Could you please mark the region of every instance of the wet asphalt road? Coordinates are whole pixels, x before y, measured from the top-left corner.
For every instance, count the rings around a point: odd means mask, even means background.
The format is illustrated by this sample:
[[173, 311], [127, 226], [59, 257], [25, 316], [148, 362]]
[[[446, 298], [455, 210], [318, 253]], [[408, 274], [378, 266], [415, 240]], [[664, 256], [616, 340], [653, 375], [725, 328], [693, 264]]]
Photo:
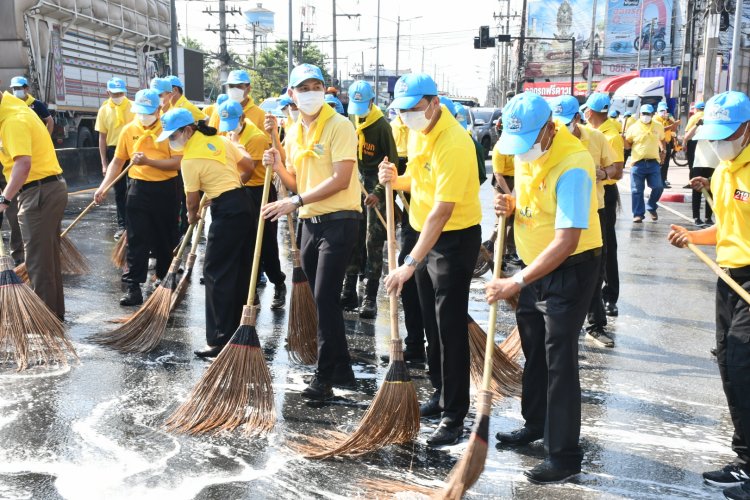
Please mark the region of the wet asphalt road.
[[[125, 355], [87, 343], [86, 336], [115, 327], [107, 321], [129, 312], [116, 303], [122, 291], [118, 271], [109, 264], [113, 230], [114, 206], [98, 207], [70, 236], [92, 264], [91, 275], [65, 278], [67, 327], [80, 356], [80, 363], [61, 369], [35, 368], [21, 374], [0, 366], [0, 499], [99, 499], [366, 498], [358, 481], [380, 477], [437, 486], [466, 447], [466, 441], [442, 450], [429, 450], [424, 444], [437, 422], [425, 420], [416, 445], [388, 448], [361, 458], [310, 462], [290, 451], [284, 443], [296, 434], [315, 435], [326, 429], [352, 430], [370, 401], [387, 369], [379, 358], [388, 347], [387, 297], [380, 292], [378, 319], [366, 322], [347, 314], [347, 325], [358, 385], [357, 392], [336, 390], [336, 399], [328, 404], [308, 404], [299, 394], [312, 368], [290, 364], [285, 348], [286, 313], [269, 310], [274, 287], [262, 289], [258, 331], [274, 381], [278, 423], [268, 438], [248, 440], [239, 432], [197, 437], [175, 436], [164, 431], [162, 425], [208, 366], [191, 352], [205, 344], [200, 259], [186, 299], [171, 320], [163, 343], [147, 355]], [[617, 343], [614, 349], [598, 348], [581, 337], [580, 363], [583, 392], [583, 473], [569, 484], [542, 487], [529, 484], [521, 473], [544, 457], [541, 442], [519, 450], [497, 449], [494, 434], [522, 425], [519, 400], [501, 400], [492, 411], [490, 446], [485, 471], [468, 498], [721, 498], [721, 491], [703, 485], [699, 473], [731, 461], [730, 425], [716, 365], [709, 351], [714, 342], [713, 276], [691, 253], [669, 247], [665, 240], [669, 222], [678, 220], [665, 212], [658, 223], [631, 224], [627, 181], [620, 181], [624, 207], [618, 225], [621, 282], [620, 316], [610, 321], [609, 330]], [[471, 315], [485, 328], [488, 312], [481, 289], [489, 275], [472, 283]], [[482, 225], [485, 239], [492, 230], [490, 182], [481, 187], [486, 214]], [[64, 226], [86, 205], [91, 193], [71, 195]], [[512, 327], [514, 319], [506, 306], [501, 306], [499, 342]], [[422, 399], [432, 391], [423, 370], [411, 370]], [[673, 185], [683, 186], [687, 169], [672, 170]], [[282, 250], [286, 271], [292, 270], [287, 252]], [[672, 204], [689, 216], [689, 204]], [[470, 430], [474, 410], [465, 424]]]

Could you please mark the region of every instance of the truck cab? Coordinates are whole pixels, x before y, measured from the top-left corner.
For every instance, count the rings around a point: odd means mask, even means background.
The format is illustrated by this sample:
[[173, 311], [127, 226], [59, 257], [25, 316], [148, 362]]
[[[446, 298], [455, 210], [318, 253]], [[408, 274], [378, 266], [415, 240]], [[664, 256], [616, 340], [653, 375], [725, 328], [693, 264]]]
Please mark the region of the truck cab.
[[641, 77], [635, 78], [627, 82], [617, 89], [611, 99], [610, 108], [618, 111], [622, 114], [629, 111], [633, 116], [638, 117], [640, 113], [640, 107], [646, 104], [650, 104], [656, 109], [658, 103], [665, 99], [664, 84], [664, 78], [660, 76], [658, 77]]

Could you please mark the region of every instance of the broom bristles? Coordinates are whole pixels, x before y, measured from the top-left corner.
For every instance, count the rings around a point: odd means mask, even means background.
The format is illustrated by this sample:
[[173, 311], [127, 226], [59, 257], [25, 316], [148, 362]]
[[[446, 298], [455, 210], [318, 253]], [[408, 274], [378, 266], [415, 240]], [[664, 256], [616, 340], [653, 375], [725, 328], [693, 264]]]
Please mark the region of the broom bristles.
[[62, 274], [79, 275], [90, 273], [90, 267], [88, 261], [84, 255], [82, 255], [70, 238], [66, 235], [60, 239], [61, 262]]
[[403, 359], [403, 353], [400, 340], [391, 340], [391, 361], [384, 381], [353, 434], [349, 436], [338, 433], [328, 433], [328, 438], [312, 438], [309, 444], [296, 447], [298, 451], [302, 451], [307, 458], [322, 459], [338, 456], [358, 456], [391, 444], [401, 444], [413, 441], [418, 434], [420, 426], [419, 405], [414, 385], [410, 378], [408, 368]]
[[[507, 357], [504, 352], [495, 345], [492, 360], [492, 377], [491, 390], [494, 395], [499, 398], [506, 396], [520, 396], [521, 390], [522, 369], [519, 365]], [[469, 321], [470, 373], [474, 385], [480, 386], [482, 382], [487, 335], [478, 324], [469, 317]]]
[[501, 351], [505, 353], [508, 358], [514, 361], [517, 361], [522, 351], [520, 335], [517, 325], [508, 336], [500, 343], [499, 348]]
[[0, 360], [4, 363], [12, 359], [19, 371], [25, 370], [31, 364], [68, 364], [68, 355], [78, 359], [75, 349], [67, 336], [62, 322], [30, 288], [22, 282], [12, 269], [13, 261], [9, 256], [2, 256], [0, 260], [0, 326]]
[[318, 355], [317, 340], [317, 311], [314, 297], [307, 278], [301, 267], [295, 266], [293, 270], [293, 282], [288, 320], [287, 350], [291, 359], [295, 362], [300, 364], [311, 365], [316, 363]]
[[235, 332], [230, 341], [200, 379], [186, 400], [167, 420], [165, 425], [168, 430], [179, 433], [196, 434], [207, 432], [216, 432], [233, 430], [243, 424], [246, 436], [261, 436], [270, 431], [275, 424], [276, 416], [271, 375], [266, 363], [254, 323], [254, 307], [244, 306], [242, 323]]
[[111, 347], [125, 353], [142, 353], [149, 352], [156, 348], [160, 342], [166, 329], [166, 325], [169, 317], [176, 277], [174, 272], [170, 270], [162, 282], [138, 311], [129, 318], [123, 325], [112, 331], [93, 336], [89, 340], [99, 345]]
[[115, 267], [120, 268], [120, 269], [124, 268], [127, 262], [127, 232], [124, 232], [117, 242], [112, 252], [111, 256], [111, 260]]

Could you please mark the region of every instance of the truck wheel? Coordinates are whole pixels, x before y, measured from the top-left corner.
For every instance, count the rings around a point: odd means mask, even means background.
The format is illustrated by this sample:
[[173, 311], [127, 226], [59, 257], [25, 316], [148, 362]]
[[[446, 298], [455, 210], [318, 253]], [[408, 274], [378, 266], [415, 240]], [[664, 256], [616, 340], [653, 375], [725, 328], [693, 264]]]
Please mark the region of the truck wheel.
[[90, 147], [94, 147], [93, 135], [90, 130], [86, 127], [80, 127], [78, 133], [77, 147], [79, 148]]
[[486, 136], [482, 138], [481, 143], [482, 148], [484, 149], [486, 158], [490, 158], [492, 150], [491, 145], [491, 140], [489, 136]]

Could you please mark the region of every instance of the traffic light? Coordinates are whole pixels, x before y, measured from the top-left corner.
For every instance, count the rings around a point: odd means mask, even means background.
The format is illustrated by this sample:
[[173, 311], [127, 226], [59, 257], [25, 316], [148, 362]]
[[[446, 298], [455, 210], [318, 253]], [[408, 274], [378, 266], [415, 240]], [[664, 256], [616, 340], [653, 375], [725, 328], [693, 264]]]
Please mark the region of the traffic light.
[[489, 26], [480, 26], [480, 48], [488, 48], [495, 47], [495, 42], [494, 38], [491, 38], [489, 34]]
[[511, 38], [510, 34], [499, 34], [496, 38], [498, 42], [510, 42], [511, 40]]
[[481, 42], [480, 37], [474, 37], [474, 49], [478, 49], [482, 48], [481, 46]]

